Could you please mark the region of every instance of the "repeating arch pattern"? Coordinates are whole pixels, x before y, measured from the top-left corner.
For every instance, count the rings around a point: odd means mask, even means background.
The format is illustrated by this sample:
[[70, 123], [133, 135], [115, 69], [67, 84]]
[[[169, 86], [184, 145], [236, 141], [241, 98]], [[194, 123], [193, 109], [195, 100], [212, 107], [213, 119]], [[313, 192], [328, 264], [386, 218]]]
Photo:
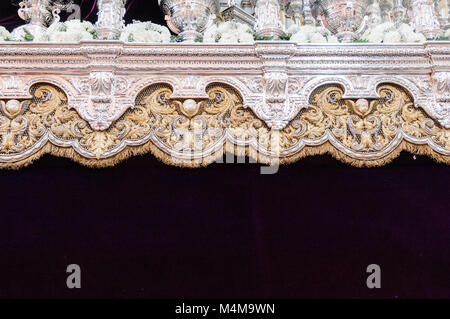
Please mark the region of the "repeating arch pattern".
[[316, 88], [310, 98], [308, 107], [302, 109], [283, 130], [272, 130], [249, 109], [245, 107], [241, 94], [228, 84], [215, 82], [208, 85], [206, 91], [208, 97], [203, 99], [173, 99], [173, 87], [165, 83], [153, 83], [138, 93], [134, 108], [128, 110], [105, 131], [94, 130], [74, 109], [69, 109], [66, 94], [53, 84], [39, 83], [31, 86], [31, 99], [0, 101], [0, 166], [4, 168], [17, 168], [28, 164], [45, 153], [68, 157], [86, 165], [100, 167], [113, 165], [132, 155], [150, 152], [168, 164], [191, 167], [206, 165], [222, 157], [225, 150], [239, 155], [247, 155], [262, 163], [288, 163], [305, 156], [328, 152], [340, 160], [356, 166], [369, 166], [382, 165], [392, 160], [403, 150], [419, 154], [426, 154], [441, 162], [450, 163], [450, 130], [445, 128], [428, 116], [426, 112], [415, 104], [412, 95], [398, 84], [382, 83], [376, 89], [378, 97], [371, 99], [358, 99], [344, 98], [344, 88], [339, 84], [328, 83]]
[[317, 150], [310, 150], [310, 153], [327, 152], [344, 161], [357, 166], [370, 166], [383, 165], [397, 156], [403, 150], [407, 150], [413, 153], [427, 154], [439, 161], [449, 162], [450, 148], [450, 130], [443, 127], [438, 123], [430, 118], [424, 110], [416, 105], [410, 93], [399, 85], [390, 83], [383, 83], [378, 86], [377, 91], [379, 98], [367, 99], [354, 99], [344, 98], [344, 88], [337, 84], [329, 84], [317, 87], [310, 97], [309, 106], [298, 114], [283, 131], [282, 147], [284, 151], [283, 155], [290, 160], [297, 158], [302, 152], [302, 148], [309, 148], [321, 145]]

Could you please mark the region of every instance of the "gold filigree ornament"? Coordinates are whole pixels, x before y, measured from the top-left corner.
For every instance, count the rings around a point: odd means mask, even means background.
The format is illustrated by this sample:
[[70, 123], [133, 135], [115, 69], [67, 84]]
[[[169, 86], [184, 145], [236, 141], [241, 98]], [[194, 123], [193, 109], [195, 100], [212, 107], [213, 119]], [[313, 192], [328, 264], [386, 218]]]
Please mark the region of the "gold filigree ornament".
[[[309, 107], [301, 111], [297, 116], [283, 131], [282, 147], [289, 162], [305, 155], [312, 154], [330, 153], [336, 158], [356, 166], [378, 166], [386, 164], [399, 155], [402, 150], [417, 154], [428, 155], [439, 162], [450, 163], [450, 130], [444, 128], [432, 119], [419, 107], [415, 105], [412, 98], [406, 90], [394, 84], [383, 84], [378, 87], [379, 99], [368, 100], [364, 99], [354, 100], [342, 98], [344, 91], [340, 86], [330, 85], [319, 87], [312, 95]], [[302, 145], [306, 146], [300, 151]]]
[[12, 100], [0, 102], [0, 166], [4, 168], [17, 168], [28, 164], [45, 153], [71, 158], [85, 165], [97, 167], [111, 166], [130, 156], [150, 152], [167, 164], [189, 167], [198, 167], [222, 158], [225, 151], [241, 156], [246, 155], [262, 163], [288, 163], [309, 155], [328, 153], [339, 159], [356, 166], [367, 166], [382, 165], [392, 160], [403, 150], [418, 154], [426, 154], [441, 162], [450, 163], [450, 131], [442, 127], [434, 121], [419, 107], [415, 106], [411, 96], [403, 88], [389, 84], [378, 86], [379, 99], [344, 99], [341, 86], [329, 85], [318, 88], [312, 95], [309, 106], [302, 110], [282, 131], [273, 131], [249, 109], [244, 107], [242, 97], [233, 87], [217, 83], [207, 86], [208, 100], [171, 100], [172, 88], [165, 84], [155, 84], [148, 87], [139, 94], [134, 108], [128, 110], [104, 132], [95, 130], [74, 110], [68, 108], [66, 94], [54, 85], [38, 84], [31, 88], [32, 99], [23, 101]]

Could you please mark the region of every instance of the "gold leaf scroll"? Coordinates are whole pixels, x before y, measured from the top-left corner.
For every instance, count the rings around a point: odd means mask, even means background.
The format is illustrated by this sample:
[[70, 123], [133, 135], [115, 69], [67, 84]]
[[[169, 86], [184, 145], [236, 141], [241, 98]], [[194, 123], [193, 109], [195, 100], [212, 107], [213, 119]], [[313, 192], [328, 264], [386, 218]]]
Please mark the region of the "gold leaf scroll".
[[57, 87], [45, 84], [36, 85], [31, 89], [32, 99], [28, 101], [0, 101], [0, 167], [15, 168], [26, 165], [45, 153], [67, 157], [86, 165], [98, 167], [111, 166], [130, 156], [150, 152], [168, 164], [189, 167], [206, 165], [223, 156], [224, 151], [249, 156], [262, 163], [268, 163], [279, 157], [279, 163], [288, 163], [309, 155], [328, 153], [341, 160], [356, 166], [367, 166], [382, 165], [392, 160], [403, 150], [419, 154], [426, 154], [439, 161], [449, 163], [450, 145], [450, 133], [427, 115], [421, 108], [417, 107], [408, 92], [396, 85], [386, 84], [378, 87], [379, 99], [369, 100], [342, 99], [343, 91], [340, 86], [330, 85], [318, 88], [312, 95], [309, 107], [303, 110], [282, 131], [273, 131], [249, 109], [244, 107], [242, 98], [236, 90], [226, 85], [215, 83], [207, 87], [208, 100], [171, 100], [172, 88], [165, 84], [150, 85], [138, 95], [135, 107], [127, 111], [105, 131], [95, 131], [72, 109], [68, 108], [66, 95]]
[[[342, 88], [337, 85], [329, 85], [318, 88], [312, 95], [309, 107], [301, 111], [297, 116], [283, 131], [281, 145], [286, 153], [291, 153], [302, 141], [308, 145], [296, 154], [287, 157], [286, 161], [295, 160], [304, 155], [328, 153], [343, 161], [356, 166], [379, 166], [387, 163], [399, 155], [403, 149], [416, 154], [426, 154], [438, 161], [446, 163], [450, 163], [450, 130], [444, 128], [425, 113], [423, 109], [415, 105], [413, 99], [405, 89], [393, 84], [385, 84], [378, 87], [379, 99], [365, 100], [341, 99], [344, 93]], [[320, 143], [327, 135], [326, 143]]]

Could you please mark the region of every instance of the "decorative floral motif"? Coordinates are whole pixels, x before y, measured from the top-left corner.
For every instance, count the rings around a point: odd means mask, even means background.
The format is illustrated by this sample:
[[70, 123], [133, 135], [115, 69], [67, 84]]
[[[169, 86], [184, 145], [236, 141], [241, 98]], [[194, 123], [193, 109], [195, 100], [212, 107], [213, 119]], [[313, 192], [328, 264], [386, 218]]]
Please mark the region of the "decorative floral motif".
[[337, 37], [332, 34], [329, 30], [323, 27], [319, 27], [309, 26], [310, 25], [300, 27], [296, 25], [292, 25], [287, 31], [288, 34], [292, 34], [290, 40], [297, 43], [337, 43], [338, 41]]
[[402, 23], [396, 23], [386, 22], [369, 29], [362, 35], [362, 39], [370, 42], [377, 43], [407, 43], [422, 42], [427, 41], [425, 37], [422, 33], [418, 33], [413, 30], [408, 24]]
[[30, 101], [24, 101], [17, 103], [13, 112], [8, 106], [10, 102], [0, 101], [2, 107], [2, 111], [0, 117], [0, 154], [6, 154], [19, 153], [31, 147], [47, 134], [48, 128], [56, 135], [65, 138], [80, 136], [80, 131], [75, 132], [82, 121], [77, 121], [67, 124], [70, 120], [79, 118], [76, 112], [68, 110], [65, 104], [67, 100], [65, 95], [54, 87], [46, 85], [33, 89], [34, 100]]
[[[169, 98], [173, 91], [166, 85], [155, 85], [148, 88], [138, 97], [138, 101], [134, 109], [128, 111], [106, 131], [93, 130], [74, 110], [68, 110], [67, 98], [63, 92], [50, 85], [39, 85], [32, 88], [33, 100], [20, 102], [13, 100], [6, 102], [1, 100], [0, 133], [0, 156], [12, 156], [35, 149], [37, 145], [44, 143], [51, 135], [54, 139], [51, 144], [73, 146], [86, 160], [93, 159], [99, 162], [121, 152], [126, 145], [143, 145], [150, 139], [162, 148], [166, 153], [174, 156], [187, 155], [189, 159], [197, 153], [217, 145], [221, 147], [227, 130], [242, 137], [257, 133], [258, 128], [264, 127], [263, 122], [256, 118], [251, 111], [243, 109], [242, 100], [233, 89], [221, 86], [211, 86], [208, 90], [209, 99], [197, 102], [190, 100], [184, 103]], [[195, 106], [191, 107], [193, 101]]]
[[318, 141], [328, 134], [332, 135], [332, 140], [337, 140], [344, 148], [354, 152], [354, 156], [380, 153], [389, 148], [394, 149], [405, 138], [410, 139], [420, 139], [429, 143], [433, 143], [450, 152], [450, 130], [445, 129], [428, 117], [422, 109], [415, 107], [413, 100], [406, 91], [395, 85], [385, 84], [378, 88], [379, 99], [370, 100], [360, 99], [356, 101], [342, 98], [344, 92], [339, 86], [326, 86], [318, 89], [317, 93], [313, 95], [309, 108], [299, 114], [284, 131], [282, 147], [288, 149], [294, 147], [303, 139]]
[[166, 43], [171, 41], [171, 35], [169, 29], [163, 26], [149, 22], [145, 22], [135, 21], [131, 24], [128, 24], [122, 31], [120, 36], [120, 40], [127, 42], [144, 42], [148, 43], [153, 42], [161, 42]]
[[207, 90], [210, 99], [197, 102], [192, 100], [187, 100], [183, 103], [169, 98], [173, 91], [168, 86], [161, 85], [150, 87], [140, 96], [134, 110], [125, 115], [115, 126], [111, 131], [114, 135], [133, 140], [138, 140], [147, 135], [150, 131], [154, 132], [154, 138], [170, 152], [181, 153], [191, 158], [198, 152], [208, 150], [217, 145], [221, 147], [227, 130], [232, 134], [240, 134], [244, 132], [248, 134], [257, 134], [256, 130], [264, 126], [263, 122], [255, 117], [251, 111], [243, 108], [242, 100], [234, 90], [228, 87], [220, 85], [211, 85]]
[[254, 43], [254, 38], [252, 29], [248, 25], [232, 21], [228, 21], [226, 22], [221, 22], [213, 25], [206, 31], [204, 35], [203, 42], [210, 43]]

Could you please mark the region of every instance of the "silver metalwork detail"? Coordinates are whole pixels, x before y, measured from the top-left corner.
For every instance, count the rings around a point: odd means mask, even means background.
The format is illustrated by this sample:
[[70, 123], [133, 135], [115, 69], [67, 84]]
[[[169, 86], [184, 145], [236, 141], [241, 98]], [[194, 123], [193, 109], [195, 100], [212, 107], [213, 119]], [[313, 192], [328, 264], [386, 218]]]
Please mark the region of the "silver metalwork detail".
[[282, 23], [281, 25], [280, 6], [278, 0], [257, 0], [255, 10], [256, 21], [255, 30], [257, 35], [261, 37], [269, 37], [278, 38], [284, 34]]
[[413, 28], [422, 33], [428, 38], [434, 38], [438, 36], [441, 31], [439, 22], [436, 13], [433, 0], [410, 0], [411, 19], [410, 23]]
[[179, 34], [183, 41], [190, 42], [194, 42], [197, 38], [201, 37], [203, 32], [207, 29], [208, 26], [212, 24], [219, 12], [219, 3], [215, 0], [161, 0], [160, 5], [163, 12], [166, 15], [165, 18], [170, 29], [175, 33]]
[[321, 4], [327, 14], [321, 16], [322, 24], [326, 27], [344, 42], [351, 42], [351, 41], [359, 38], [365, 30], [367, 23], [366, 11], [369, 5], [369, 0], [358, 0], [354, 1], [340, 0], [322, 0]]
[[126, 12], [125, 5], [128, 0], [98, 0], [97, 4], [98, 8], [98, 19], [96, 23], [98, 30], [100, 39], [113, 39], [117, 38], [120, 34], [121, 30], [124, 26], [124, 16]]
[[15, 40], [23, 40], [28, 33], [33, 37], [38, 35], [45, 31], [46, 28], [51, 24], [60, 20], [59, 13], [63, 10], [68, 8], [72, 3], [72, 1], [52, 0], [24, 0], [19, 3], [19, 8], [18, 13], [19, 17], [28, 23], [13, 30], [12, 35]]

